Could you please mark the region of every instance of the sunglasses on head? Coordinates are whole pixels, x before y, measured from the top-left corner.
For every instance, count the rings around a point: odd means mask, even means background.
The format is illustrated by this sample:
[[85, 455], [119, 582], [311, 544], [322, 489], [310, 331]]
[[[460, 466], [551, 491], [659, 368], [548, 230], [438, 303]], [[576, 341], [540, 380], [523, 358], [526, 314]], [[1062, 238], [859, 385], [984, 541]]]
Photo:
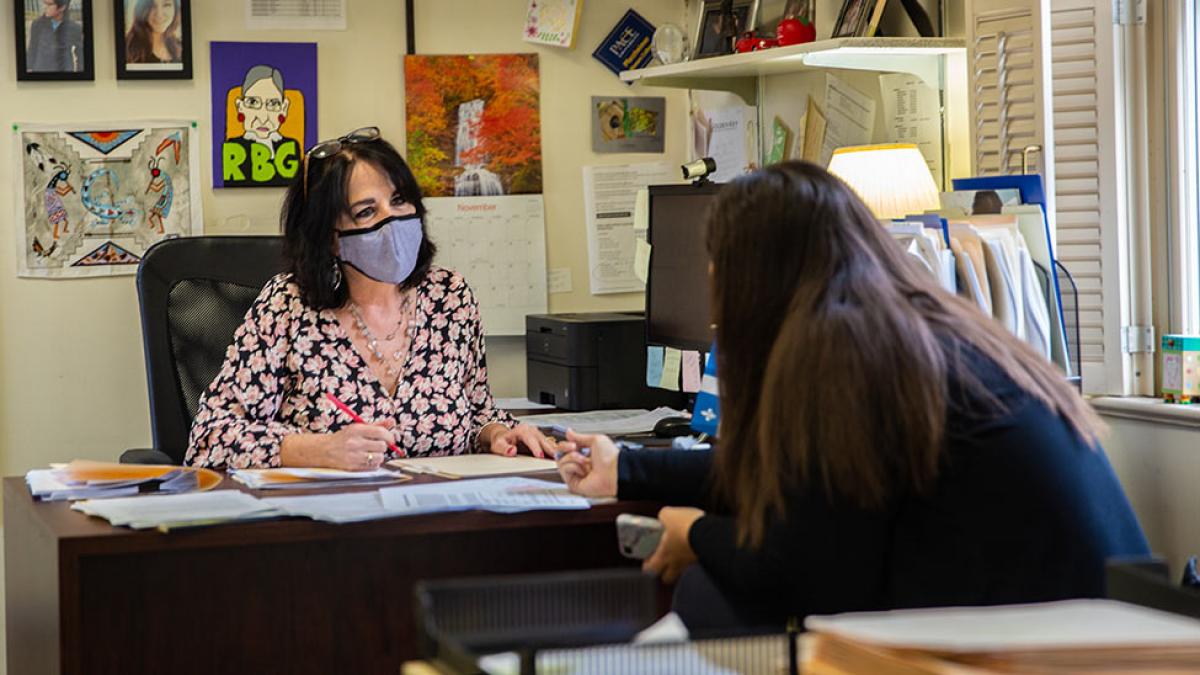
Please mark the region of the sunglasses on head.
[[379, 140], [381, 136], [379, 127], [371, 126], [357, 129], [339, 138], [323, 141], [316, 144], [305, 153], [302, 166], [303, 178], [303, 196], [307, 199], [308, 168], [310, 160], [321, 160], [335, 155], [348, 145]]

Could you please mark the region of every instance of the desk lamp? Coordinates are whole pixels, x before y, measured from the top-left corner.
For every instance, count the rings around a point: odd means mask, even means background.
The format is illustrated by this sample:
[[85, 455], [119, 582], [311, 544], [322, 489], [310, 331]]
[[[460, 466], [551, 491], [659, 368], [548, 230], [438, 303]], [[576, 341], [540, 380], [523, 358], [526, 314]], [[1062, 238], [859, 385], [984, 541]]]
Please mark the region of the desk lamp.
[[940, 194], [924, 159], [915, 144], [881, 144], [838, 148], [834, 153], [828, 169], [853, 189], [879, 220], [889, 220], [940, 208]]

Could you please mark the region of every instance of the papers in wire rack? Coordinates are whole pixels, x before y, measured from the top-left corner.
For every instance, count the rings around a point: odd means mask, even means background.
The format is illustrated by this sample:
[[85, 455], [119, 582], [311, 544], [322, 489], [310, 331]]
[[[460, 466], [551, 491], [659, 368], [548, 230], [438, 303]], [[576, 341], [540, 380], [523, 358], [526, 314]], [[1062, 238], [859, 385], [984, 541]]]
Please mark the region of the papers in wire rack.
[[164, 526], [177, 527], [268, 517], [282, 515], [270, 504], [237, 490], [217, 490], [208, 492], [172, 495], [149, 495], [99, 500], [91, 499], [75, 502], [71, 508], [91, 516], [103, 518], [113, 525], [142, 529]]

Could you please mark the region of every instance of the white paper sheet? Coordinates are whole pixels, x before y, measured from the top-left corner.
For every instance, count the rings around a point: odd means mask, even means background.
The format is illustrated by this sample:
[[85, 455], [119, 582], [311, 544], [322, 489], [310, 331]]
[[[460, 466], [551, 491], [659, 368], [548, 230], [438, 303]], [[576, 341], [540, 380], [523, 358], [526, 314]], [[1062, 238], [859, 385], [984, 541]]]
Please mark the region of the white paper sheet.
[[888, 142], [917, 144], [940, 190], [943, 186], [942, 159], [942, 139], [941, 106], [939, 92], [914, 75], [899, 73], [880, 75], [880, 83], [887, 137]]
[[250, 30], [346, 30], [346, 0], [246, 0], [246, 27]]
[[456, 481], [400, 487], [384, 488], [379, 491], [384, 508], [395, 513], [408, 515], [478, 509], [502, 513], [513, 513], [534, 510], [584, 510], [590, 508], [589, 500], [569, 493], [564, 484], [519, 477], [506, 477]]
[[835, 150], [842, 147], [862, 145], [872, 143], [875, 119], [875, 100], [834, 75], [826, 73], [826, 84], [824, 100], [824, 112], [826, 123], [820, 164], [827, 167]]
[[206, 492], [171, 495], [147, 495], [110, 499], [92, 499], [75, 502], [72, 509], [108, 520], [114, 526], [128, 526], [135, 529], [153, 528], [162, 525], [182, 525], [209, 522], [218, 522], [278, 515], [272, 506], [248, 494], [235, 490], [215, 490]]
[[547, 283], [543, 195], [509, 195], [493, 197], [447, 197], [426, 199], [428, 233], [438, 246], [437, 263], [461, 274], [469, 284], [479, 304], [485, 335], [525, 335], [525, 315], [547, 312]]
[[747, 153], [746, 126], [746, 115], [743, 107], [730, 107], [713, 110], [707, 116], [711, 128], [706, 156], [713, 158], [716, 162], [717, 169], [709, 178], [715, 182], [722, 183], [727, 182], [745, 173], [749, 164]]
[[584, 196], [588, 246], [590, 290], [592, 294], [600, 294], [644, 291], [644, 284], [636, 276], [634, 266], [636, 238], [634, 224], [634, 216], [638, 190], [650, 185], [678, 183], [682, 180], [675, 165], [664, 162], [653, 163], [583, 167]]
[[349, 523], [391, 517], [399, 515], [385, 510], [378, 490], [370, 491], [286, 497], [269, 497], [261, 500], [287, 515], [310, 518], [319, 521], [335, 523]]

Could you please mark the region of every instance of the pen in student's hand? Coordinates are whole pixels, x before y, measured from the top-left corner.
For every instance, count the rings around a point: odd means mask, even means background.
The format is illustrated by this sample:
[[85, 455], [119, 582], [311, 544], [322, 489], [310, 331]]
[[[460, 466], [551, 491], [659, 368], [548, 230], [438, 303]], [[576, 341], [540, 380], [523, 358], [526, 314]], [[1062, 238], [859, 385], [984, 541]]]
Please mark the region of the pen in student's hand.
[[[372, 424], [366, 421], [331, 393], [326, 392], [326, 396], [335, 406], [349, 417], [355, 422], [361, 424]], [[408, 455], [402, 451], [393, 443], [389, 441], [388, 446], [397, 456], [404, 457]]]

